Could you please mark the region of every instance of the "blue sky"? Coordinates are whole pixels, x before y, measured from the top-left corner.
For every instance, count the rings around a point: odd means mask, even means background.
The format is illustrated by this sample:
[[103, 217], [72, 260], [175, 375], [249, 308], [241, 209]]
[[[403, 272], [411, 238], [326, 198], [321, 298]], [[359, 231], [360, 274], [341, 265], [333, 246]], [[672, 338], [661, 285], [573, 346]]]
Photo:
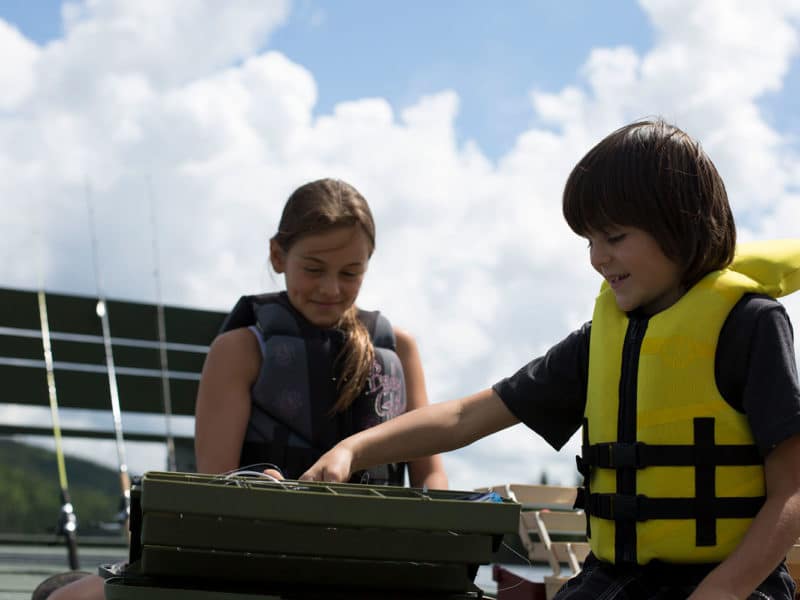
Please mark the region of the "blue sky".
[[[359, 302], [366, 309], [376, 308], [417, 337], [432, 402], [471, 393], [507, 376], [589, 318], [598, 282], [587, 261], [586, 245], [564, 225], [559, 203], [564, 181], [577, 160], [604, 135], [627, 122], [647, 115], [663, 115], [700, 139], [724, 177], [743, 240], [798, 236], [800, 219], [800, 9], [796, 0], [642, 0], [638, 2], [402, 2], [279, 0], [86, 1], [73, 4], [64, 23], [59, 1], [0, 1], [0, 237], [0, 286], [35, 289], [41, 276], [48, 290], [94, 295], [86, 211], [86, 183], [90, 186], [97, 222], [102, 278], [107, 296], [154, 302], [152, 235], [160, 238], [163, 299], [169, 304], [225, 309], [242, 293], [277, 290], [283, 283], [266, 269], [265, 247], [286, 197], [297, 185], [322, 176], [343, 177], [365, 194], [377, 219], [378, 243]], [[571, 482], [576, 439], [559, 455], [518, 426], [446, 458], [454, 486], [473, 487], [505, 480], [532, 481], [544, 470]], [[158, 466], [164, 452], [130, 452], [141, 468]], [[152, 180], [160, 227], [152, 229], [147, 182]], [[800, 322], [800, 293], [784, 302], [795, 323]]]
[[[461, 138], [472, 137], [493, 158], [508, 150], [516, 134], [535, 121], [527, 94], [531, 86], [553, 91], [570, 82], [592, 46], [627, 44], [639, 49], [648, 45], [651, 32], [644, 14], [633, 2], [598, 3], [584, 0], [560, 2], [505, 2], [489, 8], [485, 1], [384, 3], [349, 0], [334, 3], [302, 2], [292, 14], [287, 27], [277, 31], [268, 45], [285, 52], [315, 73], [320, 90], [319, 113], [329, 112], [335, 103], [357, 97], [379, 96], [389, 99], [396, 109], [410, 104], [420, 96], [453, 88], [462, 99], [456, 125]], [[321, 22], [314, 26], [315, 13]]]
[[[629, 45], [640, 51], [651, 42], [652, 32], [645, 15], [635, 2], [615, 0], [601, 3], [582, 0], [555, 2], [513, 0], [493, 6], [474, 0], [455, 2], [369, 2], [365, 0], [338, 0], [334, 2], [302, 0], [294, 4], [286, 25], [276, 30], [260, 49], [277, 49], [314, 72], [320, 96], [314, 114], [326, 114], [340, 101], [368, 97], [383, 97], [397, 110], [416, 101], [420, 96], [448, 89], [456, 90], [461, 98], [460, 111], [456, 122], [460, 139], [474, 138], [489, 156], [496, 157], [510, 148], [516, 133], [535, 123], [527, 93], [532, 86], [545, 90], [555, 90], [570, 82], [593, 46]], [[0, 4], [0, 17], [14, 23], [25, 35], [41, 44], [62, 36], [61, 2], [52, 0], [6, 0]]]
[[[373, 96], [386, 98], [396, 110], [414, 102], [420, 96], [446, 89], [458, 91], [461, 101], [456, 123], [459, 140], [475, 139], [488, 156], [496, 158], [510, 149], [516, 134], [530, 125], [541, 125], [531, 111], [529, 89], [555, 90], [571, 82], [592, 47], [626, 45], [642, 52], [653, 42], [654, 30], [644, 11], [632, 0], [597, 2], [586, 0], [566, 0], [558, 2], [510, 0], [490, 8], [485, 1], [435, 2], [416, 0], [400, 3], [341, 0], [334, 2], [299, 0], [293, 4], [287, 23], [272, 34], [260, 48], [280, 50], [315, 73], [319, 96], [314, 114], [326, 114], [340, 101]], [[0, 16], [20, 29], [28, 37], [41, 45], [62, 36], [61, 0], [4, 0], [0, 5]], [[765, 94], [760, 103], [769, 122], [791, 135], [800, 147], [800, 112], [792, 105], [800, 95], [800, 59], [795, 57], [780, 91]]]

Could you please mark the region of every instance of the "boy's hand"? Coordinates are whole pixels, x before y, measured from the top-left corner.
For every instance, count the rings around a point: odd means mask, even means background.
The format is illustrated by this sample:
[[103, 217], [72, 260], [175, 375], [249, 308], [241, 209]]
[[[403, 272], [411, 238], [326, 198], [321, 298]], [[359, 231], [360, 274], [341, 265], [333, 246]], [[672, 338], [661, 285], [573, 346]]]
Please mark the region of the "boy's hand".
[[300, 477], [300, 480], [336, 482], [346, 482], [351, 478], [353, 455], [351, 450], [341, 444], [339, 444], [326, 453]]

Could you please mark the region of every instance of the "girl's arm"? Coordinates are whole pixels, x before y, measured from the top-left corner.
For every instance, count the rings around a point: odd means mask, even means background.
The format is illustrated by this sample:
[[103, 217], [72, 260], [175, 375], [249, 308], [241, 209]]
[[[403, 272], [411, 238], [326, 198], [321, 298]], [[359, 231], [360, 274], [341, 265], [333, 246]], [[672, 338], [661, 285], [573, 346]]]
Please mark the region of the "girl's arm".
[[251, 331], [243, 327], [223, 333], [214, 340], [207, 355], [201, 376], [196, 404], [195, 423], [195, 451], [198, 473], [222, 473], [238, 468], [242, 445], [250, 413], [250, 389], [258, 374], [261, 364], [261, 355], [257, 340]]
[[747, 598], [779, 564], [800, 535], [800, 434], [796, 434], [781, 443], [769, 453], [765, 461], [766, 501], [752, 523], [742, 541], [726, 560], [708, 574], [691, 596], [689, 600]]
[[[397, 346], [397, 352], [402, 363], [406, 388], [407, 412], [429, 405], [428, 401], [423, 370], [417, 346], [413, 337], [405, 331], [394, 329]], [[447, 489], [448, 482], [441, 457], [437, 455], [428, 455], [409, 462], [409, 479], [412, 487], [425, 487], [433, 489]]]
[[471, 396], [423, 407], [406, 413], [379, 425], [362, 431], [345, 439], [320, 458], [300, 479], [343, 482], [348, 480], [352, 472], [390, 462], [408, 461], [463, 447], [481, 438], [519, 422], [493, 390], [487, 389]]

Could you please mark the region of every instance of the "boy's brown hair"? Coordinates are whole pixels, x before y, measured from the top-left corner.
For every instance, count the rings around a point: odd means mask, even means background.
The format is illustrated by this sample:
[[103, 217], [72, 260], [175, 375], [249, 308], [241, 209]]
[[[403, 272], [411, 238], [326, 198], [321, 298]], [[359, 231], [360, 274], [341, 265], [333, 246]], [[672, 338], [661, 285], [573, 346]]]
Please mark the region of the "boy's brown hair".
[[659, 119], [634, 122], [613, 132], [591, 149], [579, 162], [568, 177], [563, 194], [563, 214], [572, 231], [582, 236], [607, 230], [611, 226], [632, 226], [644, 230], [654, 237], [666, 256], [682, 267], [683, 275], [682, 282], [688, 289], [709, 272], [727, 267], [733, 259], [736, 240], [736, 229], [724, 184], [713, 163], [696, 140], [678, 128]]

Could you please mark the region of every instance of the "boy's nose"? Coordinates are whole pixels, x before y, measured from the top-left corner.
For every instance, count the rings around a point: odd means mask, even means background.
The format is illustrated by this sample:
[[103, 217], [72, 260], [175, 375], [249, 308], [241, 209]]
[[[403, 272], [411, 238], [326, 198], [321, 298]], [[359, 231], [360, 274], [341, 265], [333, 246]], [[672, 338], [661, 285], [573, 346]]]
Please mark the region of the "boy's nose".
[[594, 269], [599, 271], [601, 266], [607, 263], [609, 259], [609, 254], [603, 246], [602, 244], [594, 243], [590, 249], [590, 262]]

